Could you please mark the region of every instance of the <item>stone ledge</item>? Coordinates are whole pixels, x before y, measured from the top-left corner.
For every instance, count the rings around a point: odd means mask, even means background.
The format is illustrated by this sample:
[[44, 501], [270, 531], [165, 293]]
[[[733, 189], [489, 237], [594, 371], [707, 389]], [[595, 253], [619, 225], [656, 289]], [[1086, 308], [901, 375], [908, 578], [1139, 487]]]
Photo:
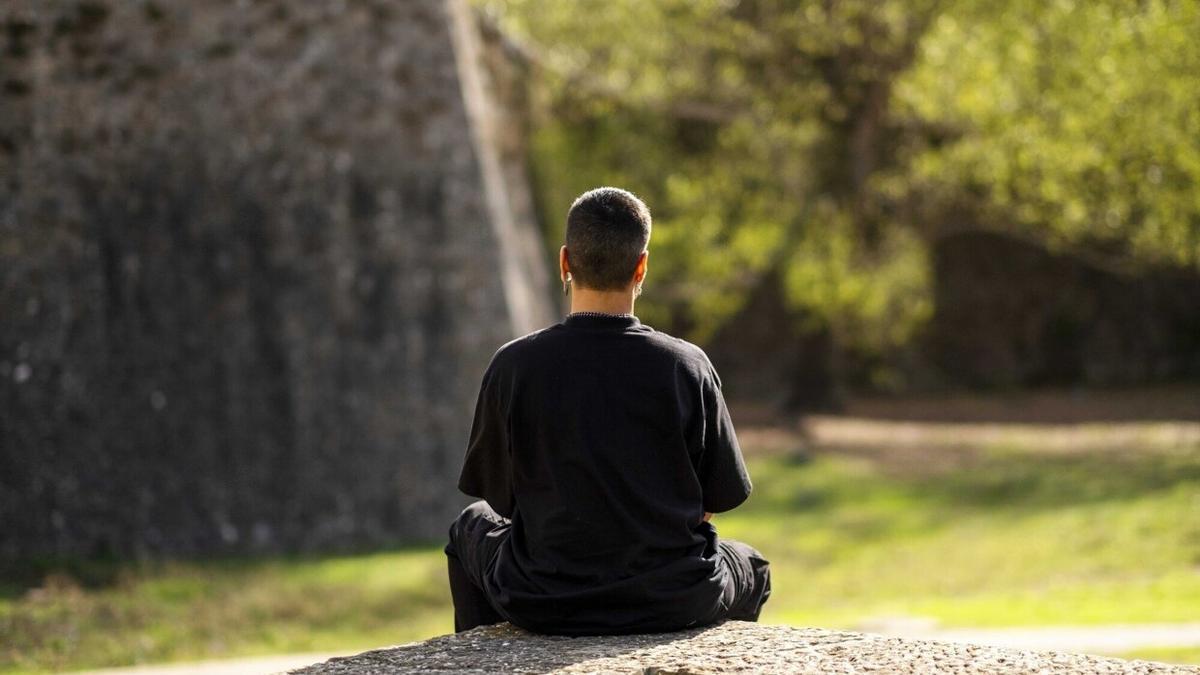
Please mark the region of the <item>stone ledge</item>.
[[1029, 651], [924, 640], [890, 638], [869, 634], [729, 621], [719, 625], [674, 633], [576, 638], [533, 634], [507, 624], [477, 628], [471, 631], [335, 659], [290, 672], [299, 674], [446, 673], [640, 673], [644, 675], [698, 675], [712, 673], [1075, 673], [1200, 674], [1200, 668], [1048, 651]]

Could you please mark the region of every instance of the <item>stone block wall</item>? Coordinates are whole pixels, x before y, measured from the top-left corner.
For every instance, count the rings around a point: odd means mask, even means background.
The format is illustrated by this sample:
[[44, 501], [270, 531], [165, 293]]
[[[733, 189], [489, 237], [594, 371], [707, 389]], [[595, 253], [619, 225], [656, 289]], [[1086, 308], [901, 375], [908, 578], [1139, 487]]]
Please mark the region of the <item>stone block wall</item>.
[[0, 559], [346, 549], [440, 536], [462, 500], [454, 488], [482, 370], [497, 346], [552, 319], [545, 255], [526, 244], [535, 228], [509, 195], [520, 157], [493, 147], [512, 127], [496, 124], [499, 79], [481, 70], [496, 53], [460, 0], [262, 0], [9, 0], [0, 14]]

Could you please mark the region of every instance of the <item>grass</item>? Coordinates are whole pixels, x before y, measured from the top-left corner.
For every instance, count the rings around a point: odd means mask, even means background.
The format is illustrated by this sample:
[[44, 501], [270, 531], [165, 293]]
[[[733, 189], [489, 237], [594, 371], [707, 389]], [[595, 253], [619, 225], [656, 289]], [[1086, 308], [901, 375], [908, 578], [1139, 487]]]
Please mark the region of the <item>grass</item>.
[[413, 641], [452, 630], [444, 558], [439, 545], [359, 556], [311, 559], [235, 560], [114, 567], [111, 582], [100, 588], [83, 588], [73, 575], [50, 574], [41, 586], [15, 597], [10, 593], [0, 600], [0, 670], [18, 671], [60, 670], [170, 661], [297, 652], [352, 650]]
[[720, 517], [718, 527], [724, 535], [753, 543], [771, 559], [776, 587], [785, 591], [773, 595], [764, 612], [763, 621], [808, 625], [853, 626], [866, 618], [900, 615], [931, 617], [946, 625], [975, 626], [1190, 621], [1200, 619], [1200, 455], [1198, 450], [1178, 457], [1048, 459], [1019, 452], [997, 452], [978, 466], [931, 475], [920, 471], [908, 477], [887, 476], [868, 460], [821, 456], [802, 468], [782, 458], [764, 459], [754, 466], [758, 493], [748, 508]]
[[[848, 628], [878, 616], [922, 616], [954, 627], [1200, 621], [1200, 434], [1192, 424], [1165, 433], [1160, 424], [1144, 433], [1125, 425], [1106, 433], [1092, 424], [1071, 442], [1041, 443], [1039, 439], [1071, 434], [1068, 426], [1046, 432], [993, 428], [975, 437], [944, 426], [880, 428], [864, 435], [844, 420], [817, 421], [806, 437], [811, 454], [790, 452], [804, 439], [790, 431], [746, 432], [743, 439], [756, 489], [746, 506], [715, 518], [721, 535], [753, 543], [772, 561], [774, 591], [761, 619], [766, 622]], [[420, 639], [452, 630], [440, 544], [352, 557], [290, 558], [84, 567], [46, 575], [35, 583], [0, 586], [0, 671], [39, 671], [271, 653], [361, 649]], [[1154, 650], [1130, 656], [1200, 663], [1199, 650]]]

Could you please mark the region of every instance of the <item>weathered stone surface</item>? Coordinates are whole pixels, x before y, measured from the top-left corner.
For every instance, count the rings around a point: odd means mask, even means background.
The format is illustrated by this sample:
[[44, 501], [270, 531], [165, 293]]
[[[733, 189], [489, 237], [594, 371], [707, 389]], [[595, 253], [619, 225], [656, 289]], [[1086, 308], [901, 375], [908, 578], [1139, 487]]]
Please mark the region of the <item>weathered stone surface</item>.
[[711, 627], [666, 634], [574, 638], [536, 635], [505, 624], [328, 661], [291, 672], [300, 674], [443, 673], [634, 673], [670, 675], [747, 672], [768, 673], [1080, 673], [1200, 674], [1200, 668], [1054, 652], [1037, 652], [930, 641], [890, 638], [860, 633], [785, 627], [733, 621]]
[[480, 33], [464, 0], [262, 0], [7, 0], [0, 4], [0, 524], [0, 560], [52, 556], [125, 556], [354, 548], [441, 535], [463, 499], [453, 492], [482, 370], [498, 345], [553, 319], [545, 253], [538, 250], [521, 179], [518, 126], [499, 112], [496, 94], [519, 88], [520, 70], [486, 69], [504, 61], [494, 31]]

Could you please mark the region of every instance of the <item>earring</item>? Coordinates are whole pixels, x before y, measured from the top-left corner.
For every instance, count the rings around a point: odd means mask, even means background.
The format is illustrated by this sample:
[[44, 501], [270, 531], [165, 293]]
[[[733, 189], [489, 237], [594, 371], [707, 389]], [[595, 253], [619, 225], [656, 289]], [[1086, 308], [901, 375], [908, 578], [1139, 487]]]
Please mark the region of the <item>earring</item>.
[[565, 279], [563, 282], [563, 290], [564, 296], [568, 294], [569, 285], [572, 281], [572, 278], [570, 274], [567, 274]]

